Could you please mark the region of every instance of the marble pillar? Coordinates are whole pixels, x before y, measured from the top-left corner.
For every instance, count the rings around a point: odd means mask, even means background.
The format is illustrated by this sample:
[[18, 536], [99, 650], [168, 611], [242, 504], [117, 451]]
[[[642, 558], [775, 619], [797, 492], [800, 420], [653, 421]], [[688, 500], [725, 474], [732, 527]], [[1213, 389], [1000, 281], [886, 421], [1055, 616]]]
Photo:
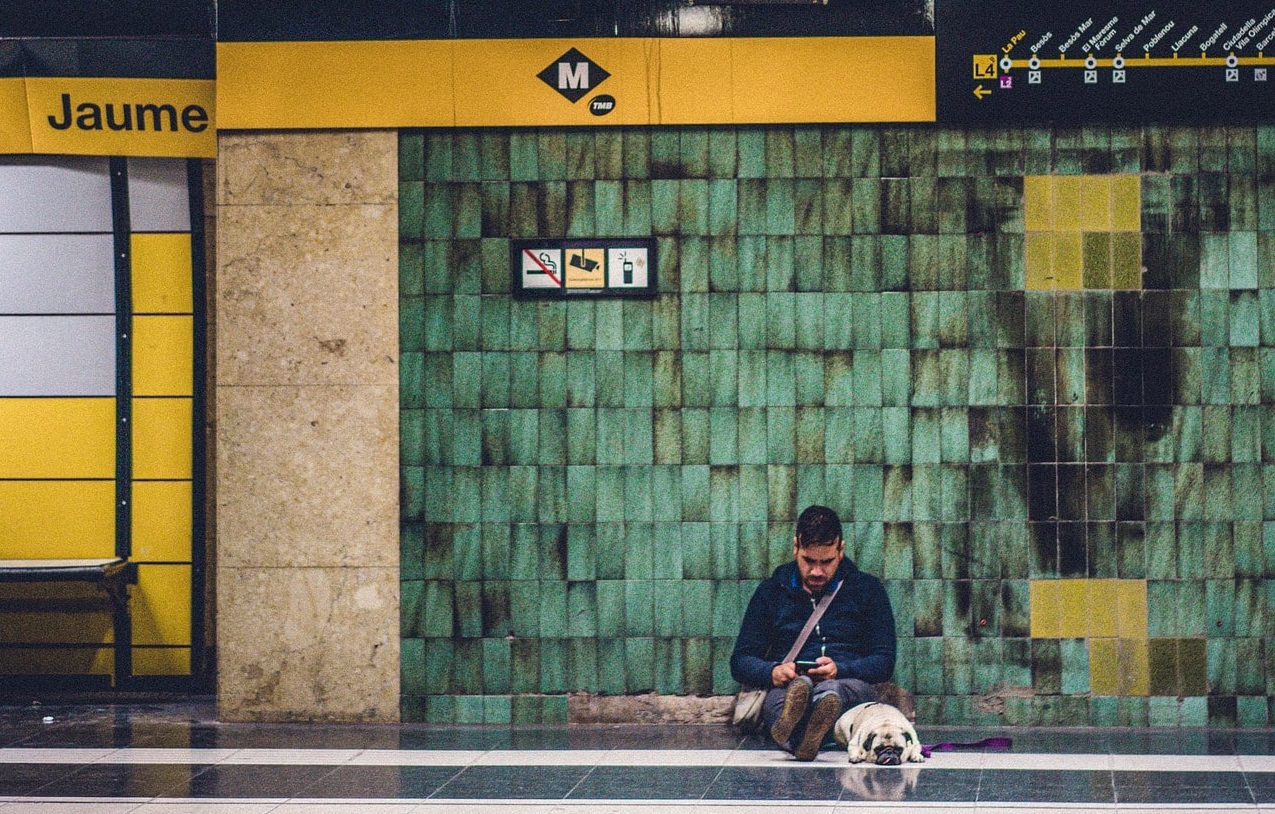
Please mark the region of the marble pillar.
[[392, 131], [229, 133], [220, 134], [216, 197], [215, 358], [215, 460], [217, 701], [219, 718], [229, 721], [398, 721], [399, 663], [397, 196], [397, 134]]

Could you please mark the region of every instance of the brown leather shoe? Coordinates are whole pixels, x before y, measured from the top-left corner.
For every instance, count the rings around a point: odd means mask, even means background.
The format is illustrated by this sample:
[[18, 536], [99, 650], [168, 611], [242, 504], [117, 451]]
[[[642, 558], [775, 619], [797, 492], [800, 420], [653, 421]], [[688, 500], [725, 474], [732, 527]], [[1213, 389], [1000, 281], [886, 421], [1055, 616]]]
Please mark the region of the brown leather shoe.
[[825, 737], [842, 713], [842, 705], [839, 696], [833, 692], [827, 692], [819, 696], [815, 703], [800, 743], [794, 751], [796, 759], [802, 761], [812, 761], [818, 755]]
[[783, 745], [788, 742], [795, 728], [804, 716], [808, 708], [813, 686], [812, 680], [805, 676], [800, 676], [789, 683], [785, 695], [784, 705], [779, 717], [773, 725], [769, 733], [776, 744]]

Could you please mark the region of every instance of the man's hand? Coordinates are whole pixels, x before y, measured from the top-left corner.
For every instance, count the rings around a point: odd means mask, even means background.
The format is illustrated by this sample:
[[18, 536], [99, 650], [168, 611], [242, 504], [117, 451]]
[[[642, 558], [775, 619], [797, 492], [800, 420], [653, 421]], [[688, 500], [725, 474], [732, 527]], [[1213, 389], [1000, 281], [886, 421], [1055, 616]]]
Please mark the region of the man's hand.
[[815, 660], [818, 666], [809, 670], [807, 674], [814, 681], [828, 680], [835, 679], [838, 673], [836, 664], [830, 657], [824, 656], [820, 656]]
[[772, 684], [776, 687], [783, 687], [797, 678], [798, 674], [795, 664], [791, 662], [778, 664], [772, 669]]

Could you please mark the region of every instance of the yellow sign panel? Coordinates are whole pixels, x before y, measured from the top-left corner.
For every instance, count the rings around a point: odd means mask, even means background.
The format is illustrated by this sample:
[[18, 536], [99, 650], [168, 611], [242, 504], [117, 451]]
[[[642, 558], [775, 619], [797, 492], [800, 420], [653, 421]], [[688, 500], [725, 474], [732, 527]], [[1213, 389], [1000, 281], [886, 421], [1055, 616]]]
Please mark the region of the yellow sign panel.
[[606, 286], [606, 250], [602, 248], [572, 248], [566, 250], [567, 258], [565, 286], [569, 288], [602, 288]]
[[25, 83], [31, 150], [36, 153], [168, 157], [216, 157], [215, 84], [212, 80], [56, 78], [26, 78]]
[[0, 79], [0, 153], [30, 153], [32, 147], [30, 130], [28, 120], [25, 79], [19, 78]]
[[220, 127], [231, 129], [660, 125], [831, 122], [929, 122], [935, 119], [935, 39], [931, 37], [614, 38], [344, 42], [221, 43], [217, 44], [217, 108]]

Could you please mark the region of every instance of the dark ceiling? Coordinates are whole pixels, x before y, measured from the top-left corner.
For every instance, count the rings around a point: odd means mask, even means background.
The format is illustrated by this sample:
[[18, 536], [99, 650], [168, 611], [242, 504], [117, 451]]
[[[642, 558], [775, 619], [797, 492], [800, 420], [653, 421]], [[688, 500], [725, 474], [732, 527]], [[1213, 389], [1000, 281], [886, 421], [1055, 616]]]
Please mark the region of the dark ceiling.
[[0, 18], [0, 38], [178, 37], [244, 41], [566, 37], [803, 36], [902, 35], [933, 34], [933, 24], [927, 11], [934, 0], [593, 0], [305, 0], [8, 0]]

